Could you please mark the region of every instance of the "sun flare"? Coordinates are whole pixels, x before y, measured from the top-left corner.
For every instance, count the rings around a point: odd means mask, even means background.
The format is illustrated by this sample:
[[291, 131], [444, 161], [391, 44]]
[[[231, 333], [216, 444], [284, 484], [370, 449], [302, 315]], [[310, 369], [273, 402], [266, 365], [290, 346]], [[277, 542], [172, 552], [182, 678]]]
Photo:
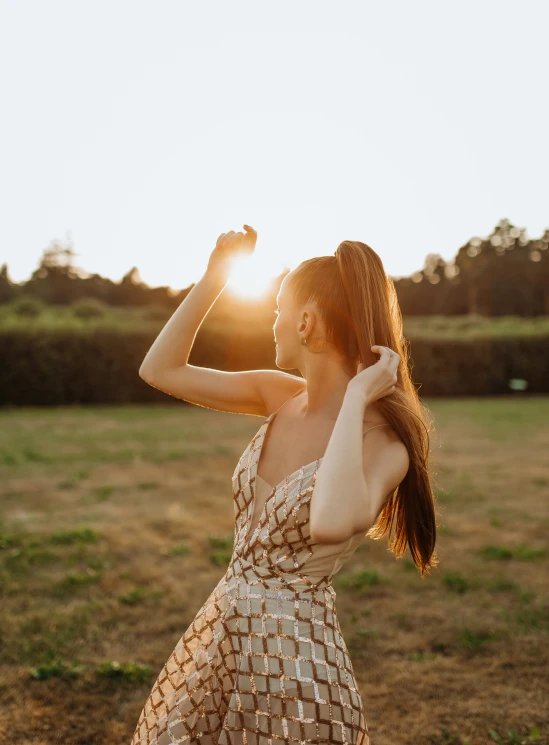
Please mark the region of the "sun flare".
[[282, 264], [279, 268], [274, 266], [254, 257], [255, 258], [246, 258], [235, 261], [227, 286], [236, 294], [242, 297], [254, 298], [258, 298], [264, 295], [270, 287], [274, 279], [282, 270]]

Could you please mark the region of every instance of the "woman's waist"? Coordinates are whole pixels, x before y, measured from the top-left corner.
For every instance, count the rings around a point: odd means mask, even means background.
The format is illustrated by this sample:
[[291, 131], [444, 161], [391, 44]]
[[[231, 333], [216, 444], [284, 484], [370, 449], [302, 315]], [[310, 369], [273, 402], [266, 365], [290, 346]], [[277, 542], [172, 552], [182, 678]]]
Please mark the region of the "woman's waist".
[[273, 590], [285, 590], [295, 593], [306, 594], [324, 590], [335, 597], [335, 591], [331, 583], [331, 576], [327, 573], [322, 573], [319, 566], [313, 573], [304, 568], [288, 571], [279, 566], [259, 563], [255, 564], [241, 556], [233, 556], [225, 576], [226, 581], [236, 580], [247, 584], [260, 585]]

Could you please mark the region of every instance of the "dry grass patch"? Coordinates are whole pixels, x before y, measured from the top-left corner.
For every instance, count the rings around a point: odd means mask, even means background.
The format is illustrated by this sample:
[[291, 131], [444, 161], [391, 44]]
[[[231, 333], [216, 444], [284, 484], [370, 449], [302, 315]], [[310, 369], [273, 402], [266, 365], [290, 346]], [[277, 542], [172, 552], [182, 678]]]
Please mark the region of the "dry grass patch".
[[[0, 414], [0, 588], [1, 594], [0, 675], [0, 734], [9, 734], [10, 741], [34, 745], [50, 742], [114, 745], [129, 740], [150, 686], [180, 637], [224, 572], [232, 550], [233, 512], [230, 477], [238, 458], [264, 420], [180, 405], [6, 410]], [[429, 403], [438, 427], [432, 438], [432, 472], [438, 500], [438, 568], [422, 581], [408, 555], [396, 562], [385, 541], [365, 541], [335, 579], [339, 617], [360, 684], [372, 741], [376, 745], [421, 745], [532, 742], [549, 743], [549, 595], [547, 583], [549, 544], [548, 399], [522, 398], [435, 400]]]

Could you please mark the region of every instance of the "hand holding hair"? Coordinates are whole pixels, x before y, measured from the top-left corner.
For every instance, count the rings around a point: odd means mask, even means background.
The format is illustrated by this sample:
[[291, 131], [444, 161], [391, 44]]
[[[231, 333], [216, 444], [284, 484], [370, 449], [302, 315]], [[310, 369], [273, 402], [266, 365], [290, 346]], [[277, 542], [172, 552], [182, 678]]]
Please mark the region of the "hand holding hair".
[[358, 364], [356, 375], [348, 382], [347, 391], [357, 393], [370, 403], [394, 392], [398, 381], [398, 368], [401, 360], [401, 356], [386, 346], [374, 345], [370, 348], [375, 352], [380, 354], [380, 359], [375, 363], [367, 367], [362, 362]]

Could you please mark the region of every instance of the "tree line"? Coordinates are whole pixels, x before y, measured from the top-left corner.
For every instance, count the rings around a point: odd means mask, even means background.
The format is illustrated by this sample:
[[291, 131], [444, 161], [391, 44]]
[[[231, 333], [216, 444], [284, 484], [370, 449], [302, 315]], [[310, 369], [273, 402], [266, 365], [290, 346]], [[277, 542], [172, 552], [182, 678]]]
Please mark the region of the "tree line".
[[[477, 314], [487, 316], [513, 315], [527, 317], [549, 315], [549, 228], [540, 238], [528, 239], [525, 229], [516, 227], [506, 218], [499, 222], [490, 235], [484, 238], [472, 238], [458, 250], [453, 260], [446, 262], [438, 252], [427, 255], [422, 269], [406, 277], [393, 278], [402, 314], [408, 316]], [[37, 267], [27, 281], [16, 283], [10, 280], [7, 262], [0, 267], [0, 303], [8, 303], [21, 298], [34, 298], [47, 304], [66, 305], [92, 298], [109, 306], [162, 306], [168, 309], [176, 309], [194, 285], [176, 291], [168, 286], [152, 287], [141, 281], [138, 268], [133, 266], [118, 283], [97, 273], [90, 274], [76, 267], [73, 247], [54, 240], [44, 251]], [[283, 278], [284, 272], [273, 281], [274, 291], [265, 295], [263, 302], [271, 304]]]

